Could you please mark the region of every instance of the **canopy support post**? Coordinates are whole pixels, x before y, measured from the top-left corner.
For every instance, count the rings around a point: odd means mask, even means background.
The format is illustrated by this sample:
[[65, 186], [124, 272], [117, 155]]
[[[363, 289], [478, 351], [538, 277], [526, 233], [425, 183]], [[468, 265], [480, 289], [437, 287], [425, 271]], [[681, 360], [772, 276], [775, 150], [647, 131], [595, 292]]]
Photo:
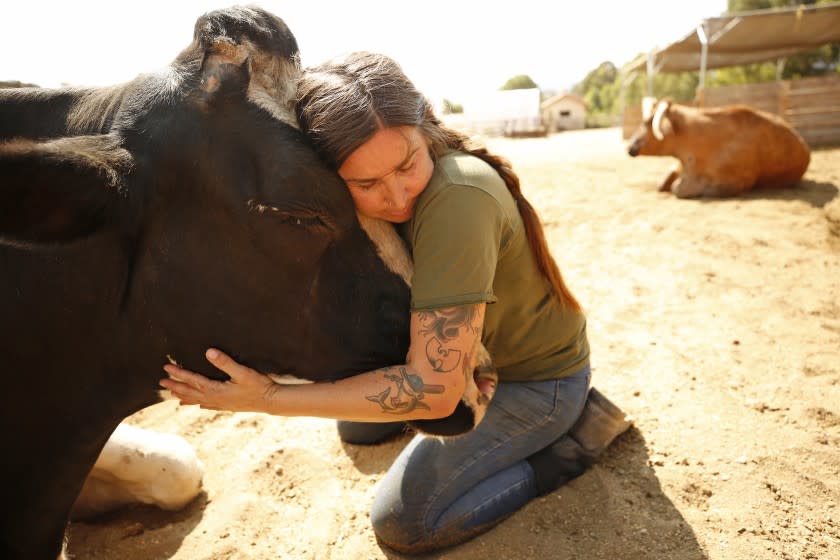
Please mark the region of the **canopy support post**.
[[708, 52], [708, 40], [706, 30], [706, 22], [704, 21], [698, 26], [696, 30], [701, 46], [701, 50], [700, 71], [698, 88], [702, 89], [705, 84], [705, 75], [707, 66]]
[[656, 70], [654, 66], [655, 56], [656, 52], [653, 50], [648, 53], [647, 58], [646, 72], [647, 74], [647, 88], [646, 92], [648, 96], [653, 97], [653, 85], [654, 77]]

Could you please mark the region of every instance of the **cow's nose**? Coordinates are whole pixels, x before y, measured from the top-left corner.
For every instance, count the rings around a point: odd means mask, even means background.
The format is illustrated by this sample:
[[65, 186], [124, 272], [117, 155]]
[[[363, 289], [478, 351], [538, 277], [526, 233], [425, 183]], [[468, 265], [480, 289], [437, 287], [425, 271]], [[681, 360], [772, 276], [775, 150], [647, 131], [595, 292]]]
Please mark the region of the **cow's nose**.
[[628, 148], [628, 154], [632, 157], [634, 157], [638, 155], [640, 148], [638, 142], [634, 143], [632, 143]]

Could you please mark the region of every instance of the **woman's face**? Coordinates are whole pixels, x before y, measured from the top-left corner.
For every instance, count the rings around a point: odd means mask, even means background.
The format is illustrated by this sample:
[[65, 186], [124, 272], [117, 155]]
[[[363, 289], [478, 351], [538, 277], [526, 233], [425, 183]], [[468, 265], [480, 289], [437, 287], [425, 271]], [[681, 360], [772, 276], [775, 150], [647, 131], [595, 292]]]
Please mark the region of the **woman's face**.
[[395, 223], [406, 222], [411, 218], [417, 198], [427, 185], [432, 175], [434, 165], [426, 141], [417, 126], [402, 126], [382, 129], [349, 155], [338, 171], [348, 187], [357, 209], [361, 214]]

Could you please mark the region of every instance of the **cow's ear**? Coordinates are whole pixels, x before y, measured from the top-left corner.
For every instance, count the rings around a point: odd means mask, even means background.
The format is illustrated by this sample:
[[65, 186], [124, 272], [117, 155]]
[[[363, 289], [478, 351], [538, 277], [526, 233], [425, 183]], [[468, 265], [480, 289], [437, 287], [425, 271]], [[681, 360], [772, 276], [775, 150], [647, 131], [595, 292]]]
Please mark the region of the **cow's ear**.
[[99, 230], [116, 217], [118, 206], [125, 198], [124, 178], [133, 163], [130, 154], [112, 137], [104, 135], [74, 137], [42, 142], [27, 140], [17, 140], [0, 144], [0, 242], [23, 245], [64, 243], [85, 237]]
[[684, 128], [685, 123], [684, 114], [680, 110], [680, 106], [675, 104], [669, 105], [668, 118], [669, 124], [674, 134], [679, 134]]
[[202, 65], [200, 88], [203, 101], [210, 102], [221, 97], [246, 93], [249, 81], [248, 58], [248, 53], [245, 47], [232, 43], [228, 38], [219, 38], [207, 47]]

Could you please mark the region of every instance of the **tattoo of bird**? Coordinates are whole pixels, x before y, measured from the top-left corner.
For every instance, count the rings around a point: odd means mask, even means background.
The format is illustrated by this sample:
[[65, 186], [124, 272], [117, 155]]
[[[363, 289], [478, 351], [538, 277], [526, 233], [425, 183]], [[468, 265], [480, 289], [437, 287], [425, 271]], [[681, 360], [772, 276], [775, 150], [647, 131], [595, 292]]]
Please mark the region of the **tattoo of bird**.
[[[429, 406], [422, 401], [427, 393], [432, 394], [438, 394], [443, 393], [445, 389], [444, 385], [425, 384], [421, 376], [413, 373], [408, 373], [405, 367], [399, 367], [399, 374], [386, 373], [384, 377], [395, 385], [386, 388], [376, 395], [365, 396], [367, 400], [378, 403], [381, 407], [383, 412], [391, 414], [405, 414], [417, 409], [431, 410]], [[396, 393], [391, 397], [392, 387], [396, 387]]]

